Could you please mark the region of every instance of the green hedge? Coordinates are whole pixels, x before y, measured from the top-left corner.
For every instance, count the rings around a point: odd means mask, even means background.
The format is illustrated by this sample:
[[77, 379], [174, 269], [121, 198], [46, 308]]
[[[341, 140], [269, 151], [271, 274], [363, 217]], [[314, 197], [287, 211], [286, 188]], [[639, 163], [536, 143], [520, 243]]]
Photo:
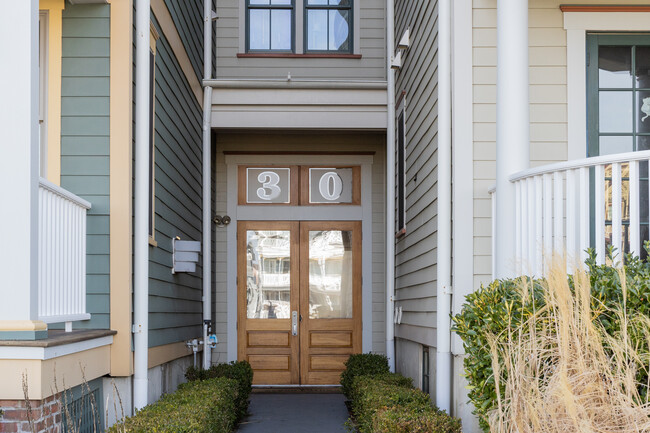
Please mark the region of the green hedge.
[[165, 395], [159, 400], [137, 412], [135, 416], [127, 418], [111, 427], [107, 433], [120, 433], [124, 432], [141, 433], [151, 432], [164, 433], [227, 433], [233, 430], [237, 422], [238, 412], [235, 402], [238, 396], [238, 388], [236, 380], [225, 378], [215, 378], [202, 381], [198, 381], [182, 384], [176, 392]]
[[[510, 325], [514, 328], [528, 320], [535, 311], [540, 311], [545, 304], [543, 292], [544, 280], [533, 280], [527, 278], [530, 289], [528, 298], [523, 300], [519, 288], [523, 279], [497, 280], [467, 296], [465, 304], [460, 314], [454, 317], [454, 330], [462, 338], [467, 356], [464, 361], [465, 373], [469, 383], [469, 398], [474, 405], [482, 428], [487, 432], [489, 428], [486, 419], [487, 413], [496, 407], [497, 399], [487, 335], [502, 335]], [[596, 314], [597, 319], [604, 327], [608, 334], [615, 335], [621, 331], [620, 321], [614, 311], [623, 306], [623, 292], [619, 271], [611, 266], [597, 265], [594, 252], [590, 252], [586, 265], [592, 288], [592, 309]], [[627, 290], [626, 311], [630, 320], [629, 332], [640, 353], [648, 354], [648, 340], [636, 326], [635, 317], [650, 315], [650, 264], [635, 257], [625, 256], [625, 277]], [[640, 386], [639, 392], [644, 400], [648, 395], [648, 367], [650, 360], [645, 357], [639, 365], [637, 379]], [[572, 277], [568, 282], [572, 287]]]
[[343, 393], [350, 399], [351, 388], [355, 377], [363, 375], [376, 375], [389, 373], [390, 372], [387, 356], [379, 354], [367, 353], [365, 354], [351, 354], [345, 364], [346, 368], [341, 375], [340, 383], [341, 383]]
[[413, 387], [412, 379], [390, 372], [387, 358], [382, 354], [352, 354], [346, 363], [346, 369], [341, 375], [341, 383], [344, 392], [350, 401], [350, 407], [353, 419], [348, 421], [350, 429], [356, 429], [360, 433], [461, 433], [460, 420], [454, 419], [442, 411], [432, 406], [429, 395]]
[[253, 373], [252, 366], [246, 361], [236, 361], [238, 362], [225, 363], [214, 365], [206, 370], [201, 369], [191, 366], [186, 371], [185, 376], [188, 381], [205, 380], [213, 378], [223, 377], [235, 380], [237, 384], [238, 391], [236, 401], [238, 420], [247, 414], [250, 393], [252, 389]]

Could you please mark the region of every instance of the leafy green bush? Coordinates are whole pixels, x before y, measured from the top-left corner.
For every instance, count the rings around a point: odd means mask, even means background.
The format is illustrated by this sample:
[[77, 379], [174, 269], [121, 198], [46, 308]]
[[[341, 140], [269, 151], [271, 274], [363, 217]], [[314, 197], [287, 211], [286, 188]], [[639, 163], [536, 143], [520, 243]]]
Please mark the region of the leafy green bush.
[[151, 432], [164, 433], [227, 433], [233, 430], [237, 421], [237, 409], [235, 405], [238, 392], [237, 382], [233, 379], [223, 378], [215, 378], [202, 381], [196, 381], [182, 384], [175, 393], [165, 395], [155, 403], [147, 406], [131, 417], [119, 422], [109, 429], [107, 433], [120, 433], [124, 432], [141, 433]]
[[[535, 311], [544, 315], [543, 281], [523, 277], [518, 279], [497, 280], [467, 296], [466, 301], [460, 314], [454, 317], [454, 330], [462, 338], [467, 356], [464, 361], [465, 373], [470, 387], [469, 398], [475, 407], [475, 412], [484, 431], [490, 431], [485, 417], [489, 411], [497, 407], [497, 399], [487, 335], [501, 336], [508, 327], [514, 328], [528, 321]], [[597, 265], [594, 252], [590, 252], [586, 264], [592, 289], [592, 311], [596, 312], [596, 319], [602, 324], [609, 335], [616, 335], [621, 332], [621, 320], [614, 312], [622, 308], [624, 303], [621, 279], [617, 268], [605, 265]], [[633, 340], [632, 344], [639, 348], [638, 352], [648, 354], [648, 338], [636, 328], [641, 316], [650, 317], [650, 264], [635, 257], [626, 256], [624, 269], [627, 294], [625, 301], [625, 310], [629, 318], [628, 331]], [[650, 360], [646, 357], [638, 361], [637, 382], [645, 385], [638, 391], [644, 400], [648, 395], [648, 367]], [[522, 300], [522, 292], [519, 288], [524, 281], [529, 289], [526, 298]], [[569, 282], [572, 287], [572, 277], [569, 276]], [[541, 322], [536, 326], [544, 326]]]
[[390, 407], [378, 410], [373, 421], [373, 432], [394, 433], [461, 433], [461, 421], [451, 417], [445, 412], [435, 408], [428, 408], [421, 412], [400, 406], [396, 407]]
[[363, 375], [375, 375], [388, 373], [390, 372], [387, 356], [379, 354], [368, 353], [364, 354], [352, 354], [346, 362], [345, 364], [346, 368], [341, 375], [340, 383], [341, 383], [343, 393], [350, 399], [350, 395], [349, 395], [354, 378]]
[[185, 376], [188, 381], [205, 380], [213, 378], [223, 377], [235, 380], [237, 382], [238, 394], [237, 392], [236, 406], [238, 410], [238, 419], [246, 415], [248, 407], [249, 397], [252, 389], [253, 371], [251, 365], [246, 361], [236, 361], [238, 362], [225, 363], [214, 365], [206, 370], [201, 369], [191, 366], [186, 371]]
[[352, 402], [351, 407], [357, 429], [361, 433], [404, 433], [408, 432], [451, 433], [460, 433], [460, 421], [452, 418], [432, 406], [429, 395], [412, 387], [412, 381], [397, 374], [385, 374], [374, 377], [370, 376], [357, 376], [353, 381], [351, 388]]

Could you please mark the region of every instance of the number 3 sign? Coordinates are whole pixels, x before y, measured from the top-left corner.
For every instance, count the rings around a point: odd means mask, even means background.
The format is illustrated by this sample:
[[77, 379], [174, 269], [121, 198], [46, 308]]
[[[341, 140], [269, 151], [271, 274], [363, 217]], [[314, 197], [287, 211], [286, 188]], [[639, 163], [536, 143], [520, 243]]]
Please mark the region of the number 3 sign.
[[291, 193], [291, 184], [290, 180], [291, 176], [291, 172], [290, 168], [252, 168], [250, 167], [246, 169], [246, 203], [251, 204], [286, 204], [290, 203]]

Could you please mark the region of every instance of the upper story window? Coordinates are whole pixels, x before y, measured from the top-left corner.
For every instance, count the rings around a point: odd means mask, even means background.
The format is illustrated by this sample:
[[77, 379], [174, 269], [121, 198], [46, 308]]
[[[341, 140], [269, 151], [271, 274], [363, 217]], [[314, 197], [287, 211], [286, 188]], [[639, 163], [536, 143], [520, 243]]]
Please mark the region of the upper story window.
[[266, 51], [293, 52], [294, 16], [294, 7], [293, 0], [247, 0], [247, 51]]
[[305, 0], [305, 28], [306, 52], [325, 52], [348, 53], [352, 53], [352, 0]]

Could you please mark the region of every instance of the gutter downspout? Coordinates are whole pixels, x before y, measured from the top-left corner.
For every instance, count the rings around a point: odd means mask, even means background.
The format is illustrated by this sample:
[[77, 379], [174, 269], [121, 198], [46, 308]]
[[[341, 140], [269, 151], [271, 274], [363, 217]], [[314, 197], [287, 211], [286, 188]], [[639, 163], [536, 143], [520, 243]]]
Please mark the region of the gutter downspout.
[[[204, 85], [202, 140], [202, 228], [203, 234], [202, 239], [203, 296], [203, 368], [208, 369], [211, 365], [211, 350], [208, 340], [208, 327], [212, 326], [211, 291], [211, 227], [212, 220], [211, 215], [211, 110], [212, 88]], [[212, 0], [204, 0], [203, 14], [204, 18], [204, 35], [203, 39], [204, 59], [204, 80], [210, 80], [212, 73]]]
[[451, 119], [451, 0], [439, 0], [438, 71], [438, 204], [437, 296], [437, 331], [436, 382], [436, 405], [451, 415], [452, 383], [451, 325], [451, 297], [452, 293], [451, 278], [451, 259], [452, 253], [451, 234], [452, 230], [451, 217], [452, 196]]
[[150, 0], [137, 0], [136, 17], [136, 52], [135, 103], [135, 176], [134, 209], [135, 213], [134, 242], [134, 323], [133, 327], [134, 341], [134, 409], [140, 409], [148, 404], [148, 284], [149, 274], [149, 214], [148, 203], [150, 167], [148, 168], [150, 136], [149, 126], [150, 98], [149, 94], [150, 58]]
[[388, 358], [391, 372], [395, 372], [395, 346], [394, 339], [395, 327], [394, 323], [395, 267], [395, 71], [391, 68], [395, 49], [394, 44], [394, 0], [387, 0], [387, 23], [387, 51], [386, 55], [387, 63], [387, 107], [386, 162], [387, 166], [386, 175], [386, 354]]

